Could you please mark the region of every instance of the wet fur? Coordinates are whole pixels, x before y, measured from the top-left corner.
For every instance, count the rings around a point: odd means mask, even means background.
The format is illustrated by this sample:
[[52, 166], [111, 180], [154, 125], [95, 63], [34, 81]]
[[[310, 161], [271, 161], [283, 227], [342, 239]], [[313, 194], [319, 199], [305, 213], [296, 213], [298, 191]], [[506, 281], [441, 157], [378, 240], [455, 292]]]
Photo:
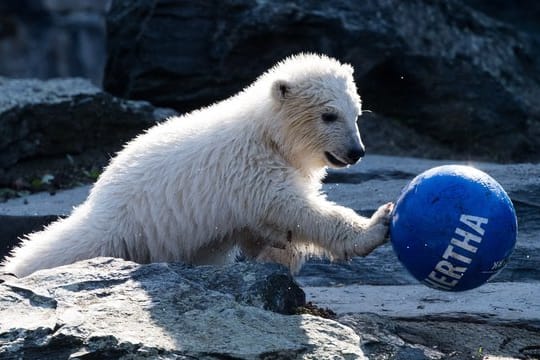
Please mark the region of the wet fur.
[[[73, 211], [68, 218], [56, 221], [43, 230], [28, 235], [3, 264], [4, 271], [24, 276], [36, 271], [99, 256], [113, 256], [140, 262], [182, 261], [195, 264], [220, 264], [234, 260], [239, 250], [254, 260], [282, 262], [296, 272], [309, 255], [323, 255], [335, 259], [345, 259], [358, 255], [365, 255], [384, 242], [391, 204], [383, 205], [371, 219], [359, 216], [352, 210], [327, 201], [321, 192], [321, 180], [329, 165], [324, 150], [342, 157], [350, 144], [361, 140], [355, 122], [360, 110], [360, 102], [352, 76], [352, 68], [328, 57], [308, 54], [291, 57], [273, 67], [242, 92], [226, 100], [182, 116], [170, 118], [131, 141], [112, 160], [92, 189], [87, 200]], [[341, 118], [334, 124], [324, 124], [320, 115], [326, 111], [337, 111]]]

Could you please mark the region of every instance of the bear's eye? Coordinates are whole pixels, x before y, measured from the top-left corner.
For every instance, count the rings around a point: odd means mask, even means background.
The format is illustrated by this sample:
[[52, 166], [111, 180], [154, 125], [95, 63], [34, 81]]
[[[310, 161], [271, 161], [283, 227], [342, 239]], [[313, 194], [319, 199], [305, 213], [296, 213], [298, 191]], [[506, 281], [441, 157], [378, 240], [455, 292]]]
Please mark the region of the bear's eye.
[[323, 121], [328, 123], [333, 122], [335, 122], [338, 118], [337, 114], [333, 113], [323, 113], [321, 116]]

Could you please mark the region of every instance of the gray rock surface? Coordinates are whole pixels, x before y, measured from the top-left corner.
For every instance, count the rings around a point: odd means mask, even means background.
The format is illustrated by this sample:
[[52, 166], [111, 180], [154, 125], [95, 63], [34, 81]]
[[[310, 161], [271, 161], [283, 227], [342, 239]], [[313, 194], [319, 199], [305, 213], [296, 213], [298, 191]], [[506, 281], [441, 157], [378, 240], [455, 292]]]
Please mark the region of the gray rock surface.
[[372, 313], [391, 317], [408, 318], [427, 316], [460, 316], [458, 314], [466, 314], [470, 316], [503, 322], [520, 321], [529, 321], [540, 326], [540, 304], [537, 299], [540, 292], [540, 281], [534, 282], [499, 282], [489, 283], [475, 289], [463, 292], [452, 292], [438, 291], [422, 285], [389, 285], [385, 286], [377, 285], [351, 285], [344, 287], [307, 286], [303, 288], [306, 294], [307, 299], [314, 302], [323, 307], [330, 307], [338, 313]]
[[540, 3], [535, 0], [521, 0], [518, 7], [517, 3], [513, 4], [503, 0], [468, 0], [467, 4], [476, 9], [483, 12], [489, 16], [509, 24], [517, 28], [521, 31], [529, 34], [534, 37], [538, 38], [540, 35], [540, 22], [537, 20], [540, 19]]
[[540, 340], [540, 327], [538, 321], [515, 321], [511, 322], [495, 321], [466, 313], [454, 314], [450, 316], [422, 316], [411, 318], [395, 318], [367, 313], [345, 314], [338, 317], [338, 321], [349, 326], [361, 335], [361, 346], [366, 357], [372, 360], [394, 359], [407, 360], [433, 360], [437, 359], [454, 360], [474, 359], [491, 360], [534, 359], [540, 358], [539, 344]]
[[4, 170], [22, 160], [39, 157], [65, 156], [67, 154], [75, 154], [95, 148], [113, 153], [122, 145], [144, 129], [174, 113], [170, 110], [157, 108], [144, 101], [127, 101], [116, 98], [102, 91], [87, 80], [77, 78], [45, 80], [37, 80], [0, 78], [0, 152], [0, 170]]
[[40, 217], [51, 216], [56, 217], [69, 215], [74, 207], [80, 205], [87, 197], [90, 191], [91, 185], [85, 185], [57, 192], [53, 195], [46, 192], [37, 193], [22, 197], [10, 199], [6, 202], [0, 204], [0, 216], [25, 217]]
[[[465, 1], [455, 0], [441, 2], [425, 0], [403, 1], [374, 0], [358, 2], [350, 0], [297, 2], [283, 1], [241, 1], [179, 2], [144, 0], [129, 2], [113, 1], [107, 17], [108, 57], [104, 80], [105, 89], [118, 96], [148, 100], [157, 105], [171, 107], [184, 112], [232, 95], [277, 61], [290, 54], [302, 51], [318, 51], [354, 64], [356, 78], [366, 109], [373, 111], [365, 121], [366, 130], [377, 129], [386, 136], [365, 136], [368, 147], [381, 152], [445, 158], [452, 157], [514, 161], [540, 160], [540, 108], [537, 100], [540, 96], [540, 66], [537, 28], [515, 21], [502, 22], [497, 20], [509, 6], [498, 6], [475, 0], [476, 10]], [[531, 9], [524, 3], [512, 5], [514, 13], [526, 13]]]
[[[172, 264], [139, 265], [121, 260], [101, 258], [51, 270], [41, 271], [23, 279], [7, 281], [0, 285], [0, 357], [4, 359], [103, 359], [107, 358], [124, 359], [326, 359], [362, 359], [363, 355], [358, 345], [359, 337], [349, 328], [334, 321], [308, 315], [295, 315], [287, 316], [265, 310], [277, 303], [287, 302], [302, 292], [280, 266], [244, 263], [222, 268], [203, 267], [193, 268]], [[276, 276], [280, 282], [272, 281]]]

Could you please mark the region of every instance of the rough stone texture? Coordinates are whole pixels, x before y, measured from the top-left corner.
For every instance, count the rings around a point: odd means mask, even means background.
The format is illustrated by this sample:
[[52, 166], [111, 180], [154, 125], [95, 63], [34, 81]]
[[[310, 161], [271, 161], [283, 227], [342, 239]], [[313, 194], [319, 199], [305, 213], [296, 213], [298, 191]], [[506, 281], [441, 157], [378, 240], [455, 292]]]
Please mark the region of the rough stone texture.
[[137, 134], [174, 112], [170, 110], [157, 108], [144, 101], [127, 101], [116, 98], [104, 92], [86, 80], [75, 78], [46, 80], [24, 80], [0, 78], [0, 151], [0, 169], [5, 169], [24, 159], [79, 153], [93, 148], [106, 149], [113, 152]]
[[336, 313], [370, 313], [397, 318], [409, 318], [435, 316], [453, 316], [457, 314], [465, 314], [482, 318], [486, 321], [504, 323], [528, 321], [532, 324], [540, 325], [540, 305], [537, 300], [540, 292], [540, 281], [516, 281], [512, 282], [490, 282], [477, 288], [462, 292], [451, 292], [436, 290], [418, 283], [411, 285], [350, 285], [341, 287], [321, 286], [303, 286], [306, 295], [306, 299], [324, 307], [331, 307]]
[[361, 335], [361, 347], [368, 358], [372, 360], [395, 359], [406, 360], [451, 359], [449, 360], [478, 359], [494, 360], [503, 359], [538, 359], [540, 355], [540, 321], [518, 321], [510, 322], [494, 321], [470, 314], [457, 314], [441, 316], [430, 316], [410, 318], [390, 318], [373, 314], [350, 314], [341, 316], [337, 319], [342, 323], [351, 327]]
[[[264, 310], [276, 303], [285, 303], [303, 293], [281, 267], [268, 265], [243, 263], [223, 268], [200, 267], [194, 268], [171, 264], [139, 265], [114, 259], [100, 258], [50, 270], [42, 271], [23, 279], [7, 281], [0, 286], [0, 356], [4, 359], [102, 359], [106, 358], [137, 359], [147, 358], [156, 359], [359, 359], [364, 357], [358, 346], [359, 338], [351, 329], [336, 322], [308, 315], [286, 316]], [[268, 299], [269, 286], [273, 289], [272, 300]]]
[[[540, 65], [538, 29], [532, 20], [521, 24], [517, 19], [530, 8], [513, 4], [513, 15], [502, 15], [506, 6], [500, 8], [485, 1], [475, 1], [476, 11], [464, 1], [397, 0], [288, 2], [236, 0], [202, 2], [159, 0], [140, 0], [132, 2], [113, 1], [107, 18], [108, 57], [104, 81], [105, 88], [117, 96], [149, 100], [156, 104], [186, 111], [229, 96], [243, 87], [279, 59], [300, 51], [323, 52], [353, 64], [365, 108], [373, 111], [366, 128], [381, 128], [390, 135], [376, 142], [367, 135], [368, 150], [437, 157], [453, 157], [498, 160], [540, 160], [540, 107], [537, 100], [540, 96]], [[392, 133], [404, 127], [412, 138], [409, 142], [402, 132]], [[503, 22], [496, 19], [506, 17], [509, 21]]]
[[535, 0], [521, 0], [517, 3], [513, 4], [505, 0], [468, 0], [467, 4], [476, 9], [483, 12], [489, 16], [514, 26], [520, 30], [538, 38], [540, 35], [540, 3]]
[[101, 84], [105, 59], [105, 42], [106, 38], [105, 23], [106, 4], [111, 0], [18, 0], [18, 1], [0, 1], [0, 76], [23, 78], [33, 77], [43, 79], [58, 77], [69, 77], [78, 76], [88, 78], [95, 84]]

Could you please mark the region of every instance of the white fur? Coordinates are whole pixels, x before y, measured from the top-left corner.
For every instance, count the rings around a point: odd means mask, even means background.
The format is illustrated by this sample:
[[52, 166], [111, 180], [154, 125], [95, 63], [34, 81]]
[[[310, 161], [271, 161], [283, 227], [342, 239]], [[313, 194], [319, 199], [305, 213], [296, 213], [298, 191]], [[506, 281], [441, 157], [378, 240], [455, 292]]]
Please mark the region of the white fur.
[[[208, 107], [171, 119], [150, 129], [127, 144], [110, 163], [94, 186], [87, 200], [73, 211], [69, 217], [52, 223], [45, 230], [28, 235], [3, 264], [3, 271], [25, 276], [35, 271], [98, 256], [113, 256], [140, 262], [183, 261], [196, 264], [218, 264], [234, 260], [238, 248], [249, 257], [264, 261], [278, 261], [297, 271], [308, 254], [323, 255], [339, 259], [366, 254], [384, 242], [391, 204], [383, 205], [371, 219], [360, 217], [351, 210], [327, 201], [320, 192], [321, 180], [330, 164], [323, 152], [327, 151], [342, 160], [351, 144], [361, 144], [356, 122], [360, 109], [360, 102], [352, 76], [352, 68], [328, 57], [303, 53], [287, 59], [275, 66], [237, 95]], [[339, 120], [327, 125], [320, 117], [325, 110], [339, 113]]]

